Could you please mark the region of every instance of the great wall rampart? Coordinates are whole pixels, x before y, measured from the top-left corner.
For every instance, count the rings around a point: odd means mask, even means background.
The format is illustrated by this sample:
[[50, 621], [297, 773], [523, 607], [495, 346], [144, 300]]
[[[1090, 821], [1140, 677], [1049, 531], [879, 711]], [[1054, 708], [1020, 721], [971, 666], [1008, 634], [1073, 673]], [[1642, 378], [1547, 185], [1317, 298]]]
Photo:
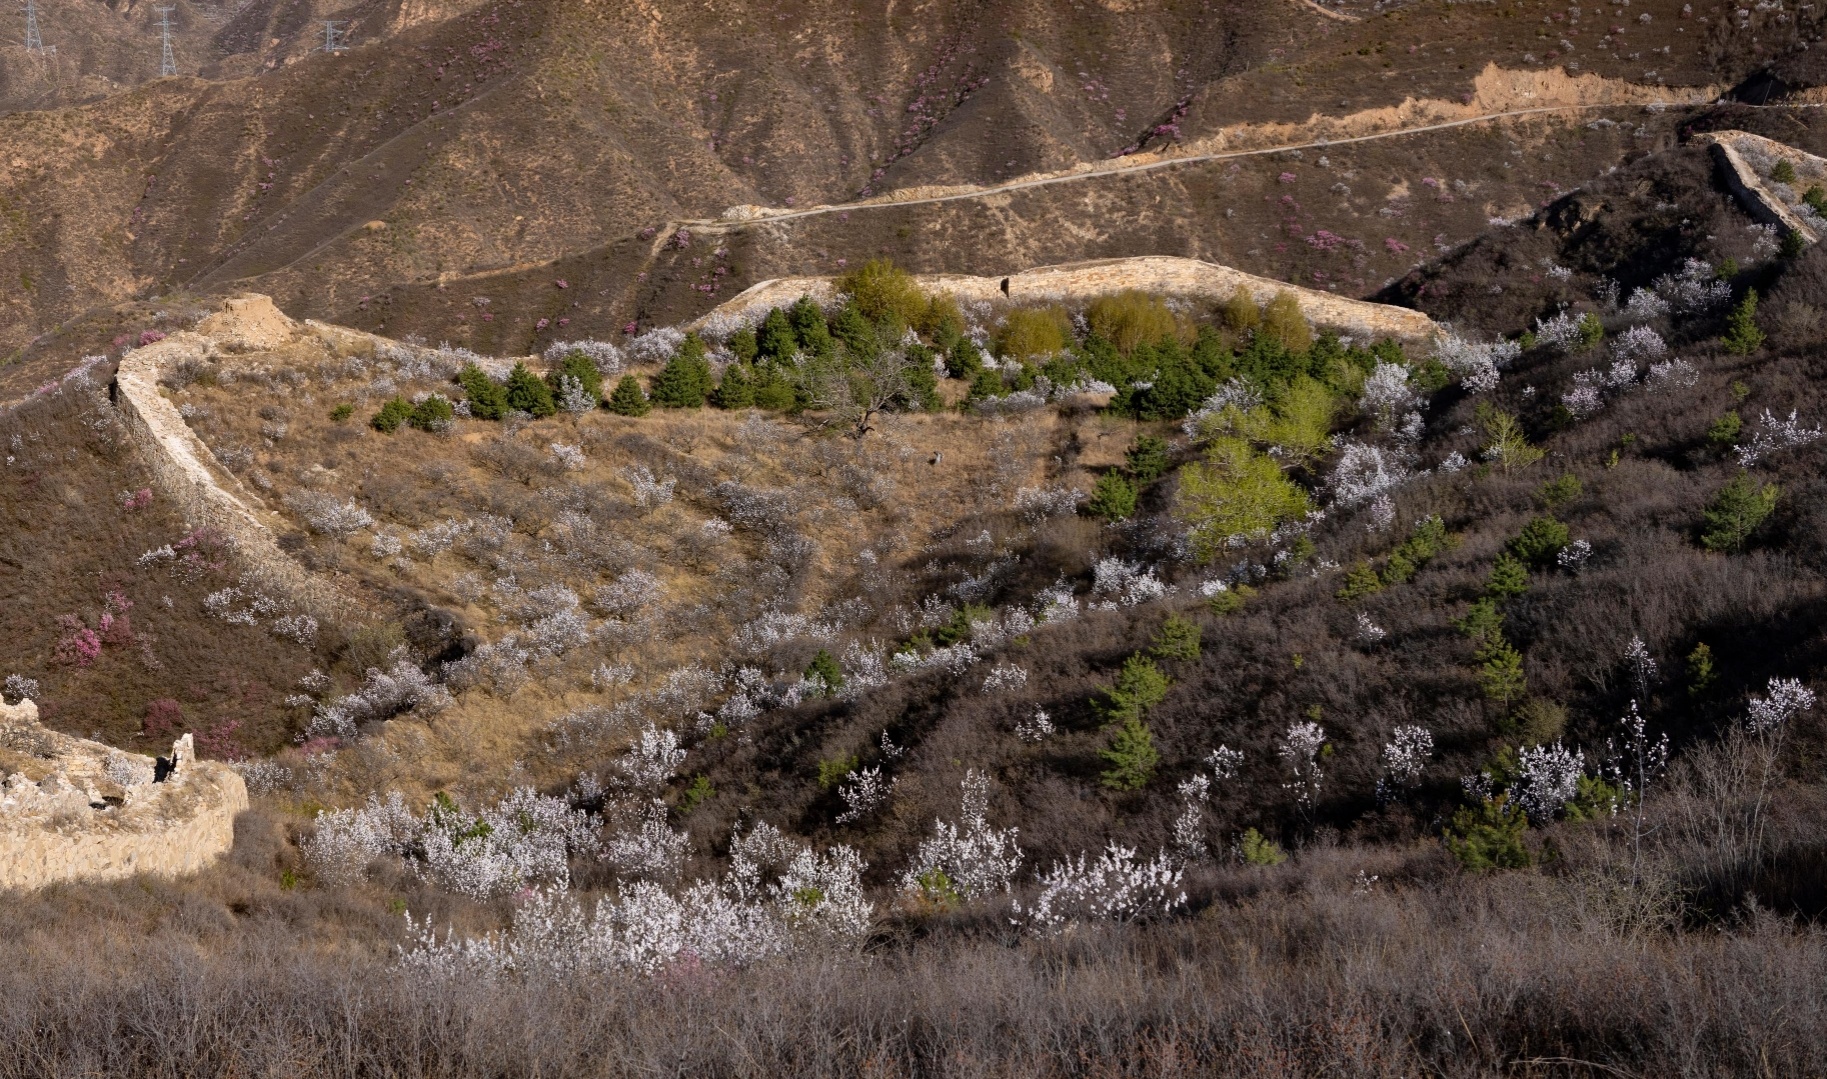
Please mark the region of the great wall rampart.
[[172, 876], [200, 871], [233, 846], [236, 816], [249, 806], [244, 780], [229, 765], [196, 759], [190, 734], [177, 740], [168, 758], [152, 758], [51, 731], [40, 723], [34, 702], [27, 700], [0, 707], [0, 845], [0, 889], [34, 889], [61, 882], [114, 880], [144, 873]]
[[219, 462], [206, 444], [192, 431], [176, 407], [160, 391], [160, 379], [168, 369], [182, 363], [221, 359], [225, 353], [275, 348], [296, 338], [300, 326], [279, 312], [266, 296], [248, 295], [225, 300], [223, 310], [200, 323], [196, 332], [180, 332], [127, 354], [120, 363], [115, 380], [117, 406], [162, 495], [172, 500], [192, 527], [212, 526], [233, 540], [243, 567], [264, 585], [316, 615], [335, 618], [357, 613], [349, 600], [328, 583], [312, 575], [279, 548], [273, 531], [259, 517], [262, 502]]
[[[1194, 259], [1169, 256], [1146, 256], [1078, 262], [1034, 268], [1002, 277], [958, 275], [919, 275], [916, 282], [931, 292], [949, 292], [962, 302], [1079, 303], [1126, 289], [1217, 303], [1229, 300], [1240, 286], [1260, 305], [1282, 292], [1292, 293], [1308, 321], [1363, 339], [1394, 337], [1407, 340], [1432, 339], [1439, 327], [1420, 311], [1342, 297]], [[834, 277], [791, 277], [761, 281], [694, 322], [695, 327], [719, 328], [758, 320], [769, 308], [791, 303], [804, 294], [826, 303], [836, 298]]]
[[[1738, 129], [1698, 134], [1695, 142], [1710, 146], [1719, 163], [1724, 182], [1752, 217], [1786, 231], [1796, 231], [1809, 243], [1820, 242], [1821, 230], [1803, 219], [1803, 202], [1790, 185], [1777, 186], [1775, 181], [1759, 173], [1756, 163], [1771, 165], [1778, 161], [1787, 161], [1796, 172], [1798, 185], [1812, 181], [1827, 183], [1827, 160], [1774, 140]], [[1783, 198], [1783, 189], [1791, 197]]]

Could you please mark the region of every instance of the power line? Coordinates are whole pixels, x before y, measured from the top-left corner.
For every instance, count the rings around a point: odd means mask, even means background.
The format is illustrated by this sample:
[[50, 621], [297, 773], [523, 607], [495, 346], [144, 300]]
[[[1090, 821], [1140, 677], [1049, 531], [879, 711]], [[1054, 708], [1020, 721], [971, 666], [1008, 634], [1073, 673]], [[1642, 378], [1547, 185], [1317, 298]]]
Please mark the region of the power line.
[[175, 8], [170, 6], [154, 8], [159, 15], [162, 38], [160, 77], [178, 74], [171, 42], [169, 15]]
[[26, 14], [25, 49], [30, 53], [43, 52], [45, 47], [38, 27], [35, 4], [35, 0], [26, 0]]

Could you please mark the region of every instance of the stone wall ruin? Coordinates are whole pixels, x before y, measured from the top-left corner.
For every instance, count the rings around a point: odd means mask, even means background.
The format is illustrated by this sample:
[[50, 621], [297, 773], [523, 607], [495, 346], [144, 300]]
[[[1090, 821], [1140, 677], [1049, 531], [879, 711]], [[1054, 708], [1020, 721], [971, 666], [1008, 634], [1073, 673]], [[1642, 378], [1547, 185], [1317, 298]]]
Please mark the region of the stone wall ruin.
[[174, 876], [200, 871], [233, 846], [235, 817], [249, 805], [244, 780], [228, 765], [197, 759], [189, 733], [176, 741], [169, 758], [153, 758], [52, 731], [40, 724], [35, 703], [25, 700], [0, 707], [0, 845], [0, 889], [36, 889], [60, 882], [116, 880], [144, 873]]

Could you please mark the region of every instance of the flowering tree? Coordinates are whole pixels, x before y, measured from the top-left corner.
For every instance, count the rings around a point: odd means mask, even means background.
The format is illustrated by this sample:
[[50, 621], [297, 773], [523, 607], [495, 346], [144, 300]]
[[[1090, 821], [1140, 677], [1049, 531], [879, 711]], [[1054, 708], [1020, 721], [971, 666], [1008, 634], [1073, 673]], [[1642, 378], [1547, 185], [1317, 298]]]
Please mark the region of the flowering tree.
[[1198, 771], [1178, 785], [1177, 792], [1182, 798], [1182, 812], [1174, 821], [1173, 832], [1176, 850], [1184, 862], [1201, 861], [1208, 853], [1205, 839], [1206, 821], [1206, 805], [1215, 783], [1222, 783], [1234, 778], [1244, 758], [1241, 752], [1221, 745], [1207, 756], [1204, 763], [1211, 769], [1211, 776]]
[[1527, 747], [1520, 751], [1518, 759], [1518, 774], [1513, 787], [1516, 802], [1522, 807], [1532, 821], [1539, 824], [1553, 819], [1578, 792], [1580, 779], [1585, 775], [1583, 757], [1578, 751], [1567, 749], [1557, 742], [1550, 746]]
[[657, 727], [650, 721], [643, 727], [636, 740], [613, 765], [614, 771], [621, 784], [634, 791], [652, 791], [675, 777], [686, 756], [686, 750], [680, 746], [678, 736], [674, 731]]
[[433, 682], [407, 655], [402, 646], [388, 656], [388, 669], [369, 668], [361, 690], [333, 700], [319, 702], [314, 715], [303, 734], [303, 739], [326, 737], [349, 739], [356, 737], [361, 723], [387, 719], [406, 711], [436, 712], [448, 706], [452, 699], [448, 691]]
[[1424, 728], [1413, 725], [1403, 725], [1396, 728], [1382, 750], [1384, 774], [1378, 781], [1377, 790], [1379, 802], [1386, 801], [1418, 785], [1423, 770], [1434, 752], [1434, 741], [1431, 733]]
[[1048, 712], [1040, 708], [1036, 708], [1031, 715], [1017, 722], [1015, 732], [1022, 741], [1036, 743], [1043, 741], [1055, 733], [1056, 729]]
[[326, 883], [347, 884], [362, 880], [370, 863], [383, 856], [400, 857], [430, 883], [478, 899], [509, 893], [532, 882], [568, 882], [570, 853], [595, 851], [597, 821], [560, 801], [522, 787], [492, 806], [472, 815], [442, 793], [422, 816], [412, 814], [396, 791], [384, 803], [371, 795], [366, 808], [319, 812], [316, 830], [301, 846], [308, 865]]
[[[1621, 721], [1624, 733], [1622, 748], [1614, 749], [1608, 770], [1614, 774], [1629, 797], [1631, 808], [1633, 852], [1633, 882], [1637, 880], [1641, 859], [1641, 840], [1647, 832], [1646, 805], [1650, 786], [1666, 769], [1669, 753], [1669, 739], [1666, 733], [1658, 740], [1653, 740], [1647, 735], [1645, 718], [1641, 715], [1636, 700], [1631, 700], [1628, 713]], [[1608, 749], [1613, 746], [1608, 738]]]
[[1112, 841], [1093, 863], [1088, 865], [1086, 853], [1056, 864], [1038, 878], [1042, 890], [1030, 905], [1015, 904], [1018, 922], [1044, 933], [1055, 933], [1082, 921], [1127, 921], [1168, 914], [1186, 902], [1185, 893], [1180, 890], [1181, 871], [1173, 867], [1164, 851], [1149, 861], [1138, 860], [1135, 849], [1122, 846]]
[[676, 880], [684, 864], [689, 841], [686, 833], [674, 830], [668, 824], [668, 808], [664, 802], [654, 799], [640, 806], [633, 821], [627, 823], [603, 845], [602, 860], [615, 867], [624, 880], [643, 879], [669, 882]]
[[1766, 697], [1749, 698], [1744, 728], [1753, 737], [1760, 773], [1759, 784], [1752, 812], [1751, 849], [1754, 858], [1763, 850], [1764, 821], [1772, 782], [1776, 775], [1781, 749], [1793, 717], [1812, 710], [1816, 700], [1816, 694], [1797, 679], [1770, 678]]
[[851, 773], [839, 788], [839, 795], [847, 807], [835, 820], [841, 824], [853, 823], [875, 812], [892, 794], [895, 784], [895, 779], [883, 775], [879, 766], [873, 766], [867, 769]]
[[1017, 828], [997, 830], [987, 824], [989, 780], [983, 773], [971, 768], [961, 784], [963, 793], [961, 819], [957, 825], [936, 819], [932, 834], [924, 839], [901, 878], [902, 892], [947, 906], [1007, 890], [1024, 857], [1017, 843]]
[[1303, 815], [1310, 815], [1321, 791], [1324, 775], [1320, 762], [1320, 752], [1325, 743], [1325, 733], [1317, 722], [1305, 721], [1290, 724], [1278, 752], [1293, 775], [1293, 781], [1283, 785], [1283, 789], [1292, 792]]
[[1360, 400], [1360, 407], [1364, 413], [1373, 417], [1379, 429], [1386, 431], [1394, 429], [1398, 417], [1411, 407], [1416, 399], [1408, 384], [1409, 372], [1405, 366], [1380, 361], [1365, 380]]
[[408, 920], [415, 944], [400, 953], [403, 970], [442, 982], [462, 978], [514, 976], [557, 979], [587, 978], [619, 973], [654, 974], [682, 961], [718, 967], [739, 967], [806, 946], [857, 946], [869, 932], [874, 910], [862, 893], [863, 861], [847, 846], [816, 852], [762, 821], [747, 835], [732, 835], [730, 869], [719, 882], [700, 881], [678, 892], [647, 880], [624, 886], [614, 899], [601, 899], [590, 914], [562, 885], [536, 892], [517, 908], [510, 930], [477, 938], [458, 938], [452, 930], [440, 939], [428, 921], [423, 926]]

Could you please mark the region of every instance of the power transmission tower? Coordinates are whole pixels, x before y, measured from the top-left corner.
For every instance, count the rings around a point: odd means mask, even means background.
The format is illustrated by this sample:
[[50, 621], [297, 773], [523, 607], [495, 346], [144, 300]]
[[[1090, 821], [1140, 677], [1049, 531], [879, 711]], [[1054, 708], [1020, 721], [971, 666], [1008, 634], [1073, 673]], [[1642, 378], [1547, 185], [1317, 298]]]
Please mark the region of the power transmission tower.
[[160, 23], [162, 34], [162, 42], [160, 76], [171, 76], [178, 74], [171, 42], [169, 19], [169, 13], [176, 9], [169, 6], [154, 8], [160, 16]]
[[26, 0], [26, 14], [25, 47], [28, 53], [37, 53], [45, 51], [45, 47], [40, 34], [36, 16], [35, 0]]
[[336, 53], [342, 51], [346, 48], [345, 37], [339, 29], [342, 23], [330, 20], [324, 20], [324, 26], [325, 40], [323, 50], [329, 53]]

